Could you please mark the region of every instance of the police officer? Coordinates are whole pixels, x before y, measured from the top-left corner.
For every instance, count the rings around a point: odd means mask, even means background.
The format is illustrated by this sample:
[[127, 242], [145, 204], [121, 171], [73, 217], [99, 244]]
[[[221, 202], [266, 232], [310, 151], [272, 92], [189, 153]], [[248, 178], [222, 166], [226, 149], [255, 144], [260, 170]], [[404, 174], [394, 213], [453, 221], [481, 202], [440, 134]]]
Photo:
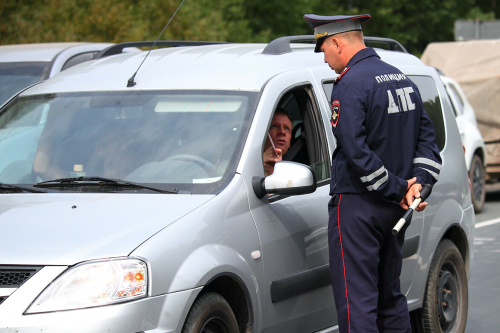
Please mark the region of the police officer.
[[[329, 212], [329, 245], [331, 278], [338, 315], [339, 332], [411, 332], [406, 297], [401, 293], [399, 279], [402, 263], [402, 248], [406, 226], [394, 237], [390, 230], [415, 198], [420, 196], [421, 184], [433, 184], [437, 181], [442, 161], [435, 140], [435, 132], [432, 124], [424, 110], [419, 92], [415, 84], [396, 68], [382, 61], [374, 50], [365, 46], [361, 29], [361, 23], [370, 19], [370, 15], [341, 16], [321, 16], [309, 14], [304, 17], [314, 30], [316, 39], [315, 52], [323, 52], [325, 61], [339, 75], [335, 80], [332, 93], [332, 131], [338, 143], [332, 158]], [[416, 210], [421, 212], [427, 204], [422, 202]]]

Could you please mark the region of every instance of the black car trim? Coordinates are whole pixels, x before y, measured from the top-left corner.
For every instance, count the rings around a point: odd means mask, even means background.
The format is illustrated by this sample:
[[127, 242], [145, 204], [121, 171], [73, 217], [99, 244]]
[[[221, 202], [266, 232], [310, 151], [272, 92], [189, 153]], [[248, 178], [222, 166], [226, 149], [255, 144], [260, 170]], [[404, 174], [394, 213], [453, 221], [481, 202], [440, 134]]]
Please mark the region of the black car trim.
[[271, 294], [271, 299], [273, 303], [279, 302], [311, 291], [331, 284], [330, 279], [330, 273], [329, 264], [325, 264], [287, 277], [272, 281], [270, 288]]
[[[305, 271], [272, 281], [270, 287], [271, 299], [273, 303], [276, 303], [320, 288], [331, 285], [329, 264], [325, 264]], [[403, 246], [403, 258], [407, 258], [417, 253], [420, 240], [420, 235], [416, 235], [406, 239]]]

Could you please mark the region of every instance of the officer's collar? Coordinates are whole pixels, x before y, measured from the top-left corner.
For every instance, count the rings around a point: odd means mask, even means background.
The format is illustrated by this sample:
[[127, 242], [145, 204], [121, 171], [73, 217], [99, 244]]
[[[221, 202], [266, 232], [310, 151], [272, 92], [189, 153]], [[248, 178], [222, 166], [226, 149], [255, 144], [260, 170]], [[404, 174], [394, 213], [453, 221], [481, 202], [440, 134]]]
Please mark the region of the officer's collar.
[[346, 68], [348, 68], [354, 65], [360, 61], [366, 58], [374, 56], [380, 58], [373, 48], [369, 47], [367, 47], [357, 52], [349, 61], [346, 66]]

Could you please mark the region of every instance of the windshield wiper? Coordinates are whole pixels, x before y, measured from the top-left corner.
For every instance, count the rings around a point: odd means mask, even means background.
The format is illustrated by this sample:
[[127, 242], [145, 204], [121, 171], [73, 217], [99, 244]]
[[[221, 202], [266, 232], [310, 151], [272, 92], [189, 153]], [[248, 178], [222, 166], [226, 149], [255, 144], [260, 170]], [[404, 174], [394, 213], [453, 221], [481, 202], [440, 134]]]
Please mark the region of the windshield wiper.
[[0, 189], [7, 189], [20, 190], [25, 192], [38, 193], [58, 193], [55, 191], [50, 190], [48, 189], [39, 189], [31, 186], [27, 186], [10, 184], [2, 183], [0, 181]]
[[141, 184], [118, 179], [90, 176], [92, 177], [83, 177], [61, 178], [42, 182], [32, 185], [36, 187], [50, 185], [55, 183], [58, 184], [70, 184], [87, 185], [94, 184], [91, 182], [97, 182], [101, 185], [107, 185], [111, 184], [116, 185], [131, 186], [139, 188], [146, 189], [160, 193], [177, 194], [179, 193], [179, 190], [175, 188], [171, 189], [162, 189]]

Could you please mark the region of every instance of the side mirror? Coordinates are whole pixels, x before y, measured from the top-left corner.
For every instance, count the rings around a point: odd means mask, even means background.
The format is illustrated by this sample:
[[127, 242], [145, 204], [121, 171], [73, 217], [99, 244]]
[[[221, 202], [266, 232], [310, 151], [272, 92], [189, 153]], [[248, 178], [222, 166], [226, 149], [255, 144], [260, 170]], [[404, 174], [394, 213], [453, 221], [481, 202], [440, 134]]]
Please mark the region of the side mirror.
[[318, 188], [314, 171], [309, 166], [295, 162], [281, 161], [275, 164], [274, 170], [273, 174], [265, 178], [253, 177], [252, 182], [252, 186], [256, 195], [259, 199], [263, 197], [267, 194], [294, 195], [313, 193]]

